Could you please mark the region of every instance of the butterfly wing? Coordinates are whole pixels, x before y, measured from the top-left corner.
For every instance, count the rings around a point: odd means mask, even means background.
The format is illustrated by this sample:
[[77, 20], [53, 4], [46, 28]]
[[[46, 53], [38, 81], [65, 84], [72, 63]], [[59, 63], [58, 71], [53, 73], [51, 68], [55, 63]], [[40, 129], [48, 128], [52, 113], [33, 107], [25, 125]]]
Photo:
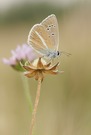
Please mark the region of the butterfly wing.
[[28, 40], [28, 44], [32, 46], [32, 48], [33, 48], [39, 53], [43, 55], [46, 55], [48, 50], [50, 49], [48, 48], [52, 49], [53, 45], [52, 46], [52, 41], [47, 32], [45, 28], [43, 28], [45, 27], [40, 24], [37, 24], [33, 26], [29, 33]]
[[[56, 16], [53, 14], [49, 16], [41, 22], [41, 26], [42, 24], [45, 28], [45, 29], [47, 32], [52, 42], [52, 47], [54, 50], [58, 50], [59, 40], [59, 35], [58, 24]], [[47, 47], [50, 48], [50, 46]]]
[[32, 46], [37, 52], [43, 55], [47, 55], [48, 53], [48, 51], [53, 51], [58, 49], [58, 35], [59, 37], [58, 29], [58, 25], [57, 20], [55, 15], [51, 15], [49, 16], [45, 19], [39, 24], [34, 25], [30, 31], [29, 33], [28, 40], [28, 44]]

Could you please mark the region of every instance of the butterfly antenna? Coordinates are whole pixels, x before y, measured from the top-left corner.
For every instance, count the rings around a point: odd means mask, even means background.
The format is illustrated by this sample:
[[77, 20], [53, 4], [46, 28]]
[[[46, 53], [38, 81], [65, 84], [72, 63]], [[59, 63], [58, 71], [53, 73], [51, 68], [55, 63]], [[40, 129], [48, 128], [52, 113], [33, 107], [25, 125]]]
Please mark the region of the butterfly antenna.
[[61, 54], [63, 54], [67, 56], [70, 56], [72, 54], [62, 51], [61, 50]]

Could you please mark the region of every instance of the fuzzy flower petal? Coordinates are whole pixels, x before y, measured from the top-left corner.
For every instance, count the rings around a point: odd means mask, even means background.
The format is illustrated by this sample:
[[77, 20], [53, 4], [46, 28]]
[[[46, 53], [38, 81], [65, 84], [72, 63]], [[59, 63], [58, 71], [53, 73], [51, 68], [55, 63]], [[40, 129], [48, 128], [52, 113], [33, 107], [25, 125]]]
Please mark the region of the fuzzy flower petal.
[[29, 61], [30, 61], [30, 62], [37, 58], [38, 56], [38, 55], [31, 47], [26, 44], [23, 44], [21, 47], [19, 44], [15, 50], [11, 50], [11, 57], [9, 59], [3, 58], [3, 63], [11, 66], [15, 69], [19, 71], [20, 69], [20, 71], [24, 71], [24, 70], [21, 65], [20, 62], [26, 63], [24, 62]]
[[16, 64], [16, 60], [15, 57], [11, 57], [10, 59], [3, 58], [3, 63], [9, 65], [15, 65]]

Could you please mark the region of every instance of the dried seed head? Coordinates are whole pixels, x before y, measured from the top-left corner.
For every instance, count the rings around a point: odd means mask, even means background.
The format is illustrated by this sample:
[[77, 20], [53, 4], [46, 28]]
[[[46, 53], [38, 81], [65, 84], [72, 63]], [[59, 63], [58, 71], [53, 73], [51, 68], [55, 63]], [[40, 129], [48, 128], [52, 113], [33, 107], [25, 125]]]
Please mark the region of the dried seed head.
[[50, 74], [55, 75], [59, 73], [57, 67], [58, 69], [59, 63], [60, 62], [56, 63], [58, 64], [52, 65], [52, 62], [48, 63], [45, 62], [47, 61], [43, 60], [45, 59], [39, 58], [35, 60], [34, 61], [31, 65], [31, 62], [28, 66], [24, 65], [23, 67], [26, 71], [25, 74], [28, 78], [32, 78], [33, 76], [37, 81], [40, 77], [42, 81], [43, 81], [45, 74]]
[[[39, 61], [39, 57], [38, 59], [35, 59], [32, 63], [33, 66], [37, 67]], [[41, 58], [41, 63], [44, 65], [46, 65], [46, 61], [45, 60]]]

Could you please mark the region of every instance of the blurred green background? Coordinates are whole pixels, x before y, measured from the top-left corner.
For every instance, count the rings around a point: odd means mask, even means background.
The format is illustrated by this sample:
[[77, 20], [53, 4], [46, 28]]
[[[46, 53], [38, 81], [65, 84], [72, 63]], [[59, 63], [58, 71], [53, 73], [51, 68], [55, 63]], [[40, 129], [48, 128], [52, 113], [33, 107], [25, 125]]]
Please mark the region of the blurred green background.
[[[76, 0], [72, 1], [71, 0], [67, 1], [68, 0], [62, 1], [57, 0], [55, 1], [33, 1], [15, 1], [5, 0], [0, 3], [0, 59], [1, 57], [0, 66], [0, 135], [29, 135], [31, 116], [26, 98], [24, 92], [23, 84], [21, 79], [21, 75], [10, 67], [2, 63], [2, 58], [5, 57], [7, 58], [10, 57], [10, 50], [15, 49], [18, 44], [26, 43], [28, 34], [31, 28], [34, 24], [39, 23], [50, 14], [55, 14], [57, 17], [59, 25], [60, 37], [60, 42], [59, 49], [66, 52], [70, 52], [72, 55], [69, 57], [62, 55], [59, 60], [61, 64], [59, 69], [65, 72], [56, 76], [47, 76], [44, 81], [42, 85], [41, 95], [39, 104], [37, 114], [35, 129], [35, 135], [91, 135], [91, 59], [90, 61], [91, 55], [91, 6], [90, 1], [85, 0], [81, 1]], [[30, 87], [30, 91], [32, 98], [34, 104], [36, 92], [37, 82], [30, 78], [29, 83]]]

